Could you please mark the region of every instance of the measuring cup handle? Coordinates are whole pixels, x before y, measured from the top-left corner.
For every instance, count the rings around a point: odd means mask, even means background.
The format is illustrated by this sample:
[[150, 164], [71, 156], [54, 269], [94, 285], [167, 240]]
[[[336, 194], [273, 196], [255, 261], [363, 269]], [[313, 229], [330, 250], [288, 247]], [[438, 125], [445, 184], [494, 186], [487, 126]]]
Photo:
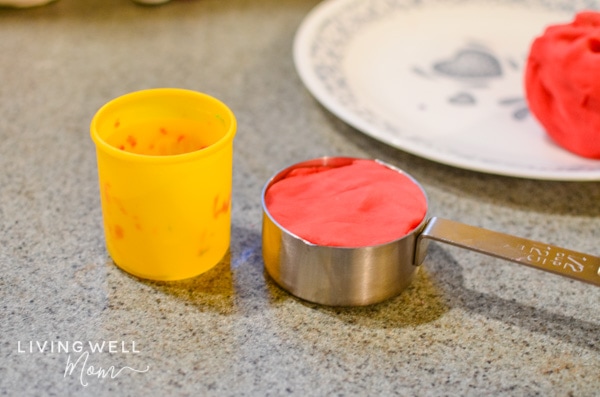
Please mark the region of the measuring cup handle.
[[438, 241], [514, 262], [595, 285], [600, 287], [600, 258], [590, 255], [510, 235], [441, 218], [432, 217], [417, 240], [415, 264], [420, 264], [425, 257], [429, 240]]

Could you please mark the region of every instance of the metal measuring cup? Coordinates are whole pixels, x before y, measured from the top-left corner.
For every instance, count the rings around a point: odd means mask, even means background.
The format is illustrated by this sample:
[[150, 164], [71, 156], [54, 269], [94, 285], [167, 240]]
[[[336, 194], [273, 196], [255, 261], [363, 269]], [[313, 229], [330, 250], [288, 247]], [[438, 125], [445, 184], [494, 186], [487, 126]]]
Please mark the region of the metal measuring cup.
[[[355, 247], [337, 247], [317, 245], [302, 239], [284, 228], [271, 216], [265, 202], [266, 191], [274, 184], [283, 179], [294, 169], [325, 166], [336, 167], [347, 165], [358, 159], [346, 157], [325, 157], [297, 163], [276, 173], [266, 184], [262, 192], [263, 221], [262, 232], [262, 249], [265, 268], [274, 281], [285, 290], [302, 299], [316, 303], [334, 306], [362, 306], [380, 302], [397, 295], [411, 283], [416, 271], [425, 258], [430, 240], [442, 242], [585, 282], [600, 286], [600, 258], [547, 244], [485, 229], [442, 218], [425, 216], [422, 222], [408, 234], [388, 243], [373, 246]], [[425, 193], [421, 185], [407, 173], [379, 160], [379, 163], [407, 176]]]

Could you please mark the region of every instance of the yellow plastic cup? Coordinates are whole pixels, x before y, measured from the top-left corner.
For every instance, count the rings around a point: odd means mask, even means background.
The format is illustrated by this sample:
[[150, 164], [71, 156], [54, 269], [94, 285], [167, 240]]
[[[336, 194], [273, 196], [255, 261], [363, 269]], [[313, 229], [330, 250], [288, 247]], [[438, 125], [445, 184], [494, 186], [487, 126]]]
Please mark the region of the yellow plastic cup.
[[177, 280], [193, 277], [209, 270], [222, 260], [230, 245], [232, 173], [233, 141], [236, 131], [236, 119], [231, 110], [219, 100], [205, 94], [184, 89], [161, 88], [133, 92], [112, 100], [99, 109], [91, 123], [91, 136], [96, 146], [96, 150], [105, 239], [108, 251], [116, 265], [125, 271], [141, 278], [156, 280]]

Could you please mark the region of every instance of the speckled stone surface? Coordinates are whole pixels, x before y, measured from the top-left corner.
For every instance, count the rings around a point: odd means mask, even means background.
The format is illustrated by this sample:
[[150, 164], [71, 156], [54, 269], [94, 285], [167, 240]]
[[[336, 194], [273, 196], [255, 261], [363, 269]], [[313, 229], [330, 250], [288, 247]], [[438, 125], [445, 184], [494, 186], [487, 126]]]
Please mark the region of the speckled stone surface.
[[[468, 396], [495, 395], [526, 396], [597, 396], [600, 389], [600, 288], [435, 243], [412, 286], [396, 298], [367, 308], [328, 308], [300, 301], [278, 288], [265, 273], [261, 256], [261, 189], [268, 178], [285, 165], [323, 155], [345, 155], [383, 159], [412, 173], [428, 191], [433, 214], [600, 255], [600, 183], [545, 182], [486, 175], [433, 163], [378, 143], [336, 119], [315, 101], [299, 80], [292, 61], [292, 41], [297, 27], [316, 0], [176, 0], [162, 7], [140, 7], [126, 0], [62, 0], [45, 7], [26, 10], [0, 9], [0, 343], [0, 396], [143, 396], [385, 395]], [[235, 144], [232, 243], [228, 257], [214, 269], [192, 280], [170, 283], [142, 281], [121, 271], [111, 261], [104, 247], [94, 148], [87, 129], [95, 110], [114, 97], [138, 89], [168, 86], [205, 91], [229, 104], [240, 122]], [[90, 353], [89, 343], [107, 342], [103, 353]], [[69, 351], [59, 350], [58, 343], [69, 344]]]

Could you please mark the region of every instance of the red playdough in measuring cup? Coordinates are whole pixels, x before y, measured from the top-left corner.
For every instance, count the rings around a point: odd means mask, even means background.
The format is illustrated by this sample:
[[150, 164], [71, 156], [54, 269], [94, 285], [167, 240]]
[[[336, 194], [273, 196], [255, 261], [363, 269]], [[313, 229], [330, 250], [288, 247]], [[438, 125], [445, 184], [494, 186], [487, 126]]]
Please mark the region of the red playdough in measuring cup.
[[413, 180], [402, 173], [371, 160], [355, 160], [348, 165], [333, 167], [322, 166], [294, 169], [283, 179], [270, 186], [265, 194], [265, 205], [273, 219], [290, 232], [311, 243], [325, 246], [354, 247], [372, 246], [390, 242], [405, 236], [413, 230], [423, 221], [427, 211], [427, 199], [421, 188]]
[[600, 159], [600, 13], [588, 11], [577, 14], [573, 22], [567, 24], [548, 26], [542, 36], [535, 39], [530, 49], [525, 76], [525, 87], [529, 108], [545, 129], [549, 136], [562, 147], [581, 156]]

